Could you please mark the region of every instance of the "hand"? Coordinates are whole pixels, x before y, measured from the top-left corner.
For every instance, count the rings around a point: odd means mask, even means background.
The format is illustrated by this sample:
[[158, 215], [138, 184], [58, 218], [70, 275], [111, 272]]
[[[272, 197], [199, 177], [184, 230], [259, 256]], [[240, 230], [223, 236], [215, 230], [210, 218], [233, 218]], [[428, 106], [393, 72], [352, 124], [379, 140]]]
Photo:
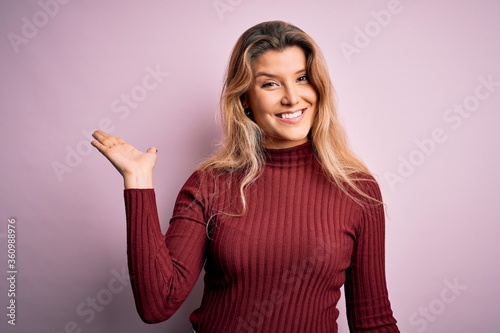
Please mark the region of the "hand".
[[151, 146], [146, 152], [142, 152], [137, 149], [123, 140], [117, 137], [99, 130], [97, 130], [91, 135], [96, 139], [90, 143], [99, 150], [114, 166], [124, 178], [125, 188], [153, 188], [152, 177], [157, 158], [157, 149]]

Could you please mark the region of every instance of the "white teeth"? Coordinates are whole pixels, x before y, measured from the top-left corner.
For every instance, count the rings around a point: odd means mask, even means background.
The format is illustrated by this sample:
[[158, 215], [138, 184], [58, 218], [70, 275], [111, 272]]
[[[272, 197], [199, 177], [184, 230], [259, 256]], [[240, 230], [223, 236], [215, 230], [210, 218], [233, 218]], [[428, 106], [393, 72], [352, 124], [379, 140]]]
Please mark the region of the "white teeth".
[[280, 117], [284, 119], [290, 119], [295, 118], [301, 115], [303, 111], [301, 110], [291, 113], [285, 113], [278, 115]]

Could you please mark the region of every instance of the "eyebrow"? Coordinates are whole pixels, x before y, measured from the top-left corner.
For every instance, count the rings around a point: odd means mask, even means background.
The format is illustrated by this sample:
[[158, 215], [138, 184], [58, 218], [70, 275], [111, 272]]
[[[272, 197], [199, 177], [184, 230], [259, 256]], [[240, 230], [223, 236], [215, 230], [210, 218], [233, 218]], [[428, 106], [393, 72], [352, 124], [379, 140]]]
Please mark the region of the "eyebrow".
[[[262, 76], [266, 76], [272, 78], [277, 78], [278, 76], [276, 75], [264, 72], [258, 72], [257, 74], [256, 72], [255, 78]], [[308, 71], [305, 69], [303, 69], [298, 71], [293, 75], [297, 75], [301, 73], [305, 73]]]

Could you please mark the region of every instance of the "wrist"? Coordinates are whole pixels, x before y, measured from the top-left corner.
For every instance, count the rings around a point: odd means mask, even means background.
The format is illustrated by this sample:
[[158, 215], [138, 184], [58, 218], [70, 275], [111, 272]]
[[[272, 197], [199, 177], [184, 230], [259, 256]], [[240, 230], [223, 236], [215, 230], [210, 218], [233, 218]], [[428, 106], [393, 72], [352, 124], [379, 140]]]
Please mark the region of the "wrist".
[[148, 189], [153, 188], [153, 178], [151, 173], [134, 173], [132, 174], [124, 175], [124, 188], [127, 189], [135, 188], [138, 189]]

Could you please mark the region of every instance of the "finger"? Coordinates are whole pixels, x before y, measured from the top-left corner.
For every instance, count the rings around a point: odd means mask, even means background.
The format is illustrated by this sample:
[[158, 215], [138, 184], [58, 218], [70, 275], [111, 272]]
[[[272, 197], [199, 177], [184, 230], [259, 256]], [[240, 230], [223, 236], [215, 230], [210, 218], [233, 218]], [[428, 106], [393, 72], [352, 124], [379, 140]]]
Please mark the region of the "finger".
[[101, 141], [101, 143], [105, 144], [111, 147], [114, 145], [123, 145], [127, 144], [127, 142], [120, 138], [116, 136], [114, 136], [108, 133], [98, 130], [97, 130], [91, 135], [95, 138]]
[[121, 144], [122, 143], [118, 142], [119, 140], [123, 142], [123, 140], [122, 140], [117, 137], [102, 131], [98, 130], [96, 130], [92, 135], [94, 138], [102, 144], [108, 147], [111, 147], [117, 144]]
[[97, 149], [102, 153], [104, 154], [107, 149], [109, 149], [109, 148], [105, 146], [100, 142], [97, 140], [93, 140], [91, 143], [91, 145], [95, 147]]
[[150, 147], [147, 151], [147, 153], [152, 153], [156, 154], [158, 151], [158, 149], [157, 148], [153, 146], [154, 147]]
[[93, 137], [97, 139], [99, 137], [104, 137], [102, 136], [107, 135], [107, 133], [103, 131], [99, 130], [95, 130], [92, 134]]
[[98, 142], [102, 144], [107, 138], [108, 134], [105, 132], [99, 130], [95, 130], [92, 135]]

